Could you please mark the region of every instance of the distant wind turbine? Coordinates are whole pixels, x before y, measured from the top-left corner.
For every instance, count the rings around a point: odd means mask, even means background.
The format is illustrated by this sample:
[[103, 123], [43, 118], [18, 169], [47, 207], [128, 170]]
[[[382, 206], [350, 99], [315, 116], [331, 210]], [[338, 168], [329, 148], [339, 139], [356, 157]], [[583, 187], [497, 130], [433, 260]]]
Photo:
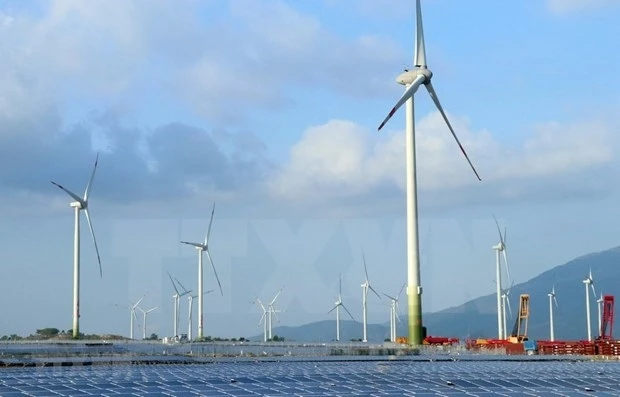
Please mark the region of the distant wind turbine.
[[193, 246], [197, 249], [199, 258], [198, 263], [198, 339], [200, 340], [204, 338], [203, 331], [203, 294], [203, 254], [205, 251], [215, 275], [222, 297], [223, 293], [220, 281], [218, 276], [209, 251], [209, 241], [214, 214], [215, 204], [214, 202], [207, 232], [203, 243], [197, 243], [181, 241], [181, 243]]
[[328, 312], [328, 314], [335, 310], [336, 310], [336, 341], [340, 341], [340, 306], [344, 309], [354, 322], [355, 320], [352, 315], [344, 305], [342, 299], [342, 290], [341, 275], [339, 275], [339, 290], [338, 299], [335, 303], [334, 307]]
[[602, 315], [602, 305], [604, 301], [602, 293], [602, 291], [599, 291], [600, 295], [599, 299], [597, 299], [598, 319], [598, 337], [600, 338], [602, 335], [601, 331], [602, 329], [601, 325]]
[[416, 0], [416, 32], [414, 66], [397, 77], [397, 82], [406, 87], [405, 92], [378, 127], [380, 131], [402, 105], [406, 103], [406, 146], [407, 218], [407, 274], [408, 316], [408, 344], [413, 345], [422, 345], [422, 311], [421, 300], [422, 289], [420, 279], [417, 192], [414, 107], [414, 94], [423, 83], [466, 159], [479, 180], [479, 176], [453, 129], [441, 105], [437, 95], [431, 83], [433, 73], [427, 67], [420, 0]]
[[74, 201], [69, 204], [74, 208], [75, 213], [74, 232], [74, 272], [73, 283], [74, 287], [73, 294], [73, 325], [72, 332], [74, 340], [79, 338], [79, 319], [80, 315], [79, 308], [80, 282], [80, 212], [82, 209], [85, 213], [88, 225], [96, 251], [97, 259], [99, 265], [100, 277], [102, 277], [102, 270], [100, 256], [88, 208], [88, 200], [98, 162], [98, 155], [97, 153], [95, 162], [90, 179], [86, 187], [83, 199], [63, 186], [53, 181], [51, 183], [67, 193]]
[[554, 327], [553, 304], [554, 302], [556, 307], [558, 306], [556, 296], [555, 287], [553, 286], [551, 291], [552, 292], [548, 293], [549, 299], [549, 310], [550, 332], [550, 341], [554, 342]]
[[142, 311], [143, 315], [143, 339], [146, 339], [147, 337], [147, 315], [151, 312], [157, 309], [159, 307], [155, 307], [145, 311], [142, 308], [138, 307], [138, 310]]
[[505, 309], [502, 305], [502, 282], [501, 261], [500, 256], [503, 252], [504, 261], [506, 268], [508, 280], [510, 284], [510, 276], [506, 252], [506, 235], [507, 231], [505, 227], [503, 236], [500, 229], [499, 224], [495, 216], [493, 216], [497, 227], [500, 242], [491, 248], [496, 251], [496, 278], [497, 284], [496, 288], [497, 310], [498, 336], [499, 339], [507, 339], [507, 332], [504, 325], [504, 314]]
[[[193, 309], [192, 311], [193, 303], [193, 299], [197, 298], [198, 295], [189, 295], [188, 298], [189, 313], [188, 316], [188, 338], [191, 342], [192, 338], [193, 321], [192, 319]], [[203, 295], [207, 295], [215, 290], [209, 290], [205, 292], [204, 291]]]
[[130, 307], [130, 339], [134, 340], [134, 319], [136, 316], [136, 309], [140, 303], [144, 298], [147, 295], [145, 294], [134, 304]]
[[398, 313], [399, 309], [398, 305], [398, 301], [406, 285], [406, 282], [401, 288], [397, 296], [393, 297], [385, 293], [383, 294], [391, 300], [390, 311], [390, 342], [396, 342], [397, 326], [397, 318], [399, 322], [400, 320]]
[[589, 291], [591, 286], [594, 297], [596, 297], [594, 286], [594, 281], [592, 275], [591, 268], [590, 268], [588, 277], [582, 281], [585, 285], [586, 299], [586, 319], [587, 329], [588, 341], [592, 341], [591, 328], [590, 302]]
[[168, 271], [168, 275], [174, 289], [176, 293], [172, 296], [174, 301], [173, 326], [173, 336], [176, 337], [178, 336], [178, 330], [180, 314], [180, 298], [185, 295], [189, 294], [191, 291], [187, 290], [181, 285], [183, 292], [179, 291], [172, 277]]
[[368, 290], [371, 289], [380, 300], [382, 298], [370, 284], [368, 278], [367, 267], [364, 254], [362, 251], [363, 262], [365, 273], [365, 280], [363, 284], [361, 284], [363, 294], [362, 298], [363, 312], [363, 342], [367, 342], [367, 300]]

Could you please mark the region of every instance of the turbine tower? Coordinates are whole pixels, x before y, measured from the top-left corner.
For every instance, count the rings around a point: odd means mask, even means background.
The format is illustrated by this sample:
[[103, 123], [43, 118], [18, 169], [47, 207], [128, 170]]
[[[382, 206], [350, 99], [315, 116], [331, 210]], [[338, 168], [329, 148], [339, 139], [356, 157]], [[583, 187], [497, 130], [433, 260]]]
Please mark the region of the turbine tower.
[[[189, 313], [188, 316], [188, 340], [192, 341], [192, 336], [193, 322], [192, 317], [193, 309], [192, 311], [193, 303], [193, 299], [198, 297], [198, 295], [189, 295], [188, 298]], [[206, 295], [214, 291], [215, 290], [208, 290], [202, 295]]]
[[398, 305], [398, 301], [406, 285], [406, 282], [401, 288], [397, 296], [393, 297], [389, 295], [384, 293], [385, 296], [391, 299], [390, 312], [390, 342], [396, 342], [397, 326], [396, 327], [397, 318], [400, 323], [400, 318], [398, 314], [399, 309]]
[[549, 310], [550, 332], [550, 341], [554, 342], [554, 325], [553, 308], [553, 304], [554, 302], [556, 307], [558, 306], [556, 296], [555, 289], [554, 285], [550, 293], [548, 293], [549, 299]]
[[83, 199], [63, 186], [53, 181], [50, 182], [65, 192], [74, 200], [70, 205], [74, 210], [75, 214], [74, 229], [74, 272], [73, 283], [74, 287], [73, 294], [73, 325], [72, 332], [74, 340], [79, 338], [79, 319], [80, 315], [79, 308], [80, 282], [80, 211], [83, 210], [85, 212], [86, 218], [96, 251], [98, 264], [101, 278], [102, 274], [101, 262], [97, 243], [92, 225], [92, 223], [88, 208], [88, 200], [98, 162], [98, 153], [96, 158], [90, 179], [86, 187]]
[[342, 301], [342, 295], [341, 273], [339, 276], [339, 290], [338, 299], [335, 303], [335, 305], [328, 313], [328, 314], [335, 310], [336, 310], [336, 341], [340, 341], [340, 307], [342, 307], [352, 319], [354, 322], [355, 320], [352, 315], [344, 305]]
[[210, 221], [207, 232], [203, 243], [197, 243], [181, 241], [181, 243], [194, 246], [198, 252], [198, 318], [198, 338], [200, 341], [203, 337], [203, 295], [204, 297], [203, 288], [203, 253], [206, 252], [208, 258], [212, 268], [220, 290], [222, 297], [223, 295], [222, 287], [210, 254], [209, 249], [209, 239], [214, 215], [215, 203], [213, 205]]
[[589, 292], [591, 286], [591, 288], [595, 298], [596, 296], [594, 286], [594, 282], [590, 268], [589, 274], [587, 278], [583, 280], [585, 286], [586, 298], [586, 319], [587, 329], [588, 341], [592, 341], [591, 328], [590, 303]]
[[181, 293], [178, 289], [172, 277], [168, 271], [168, 275], [175, 291], [175, 294], [172, 296], [174, 301], [173, 328], [173, 336], [176, 337], [178, 336], [178, 329], [180, 314], [180, 298], [185, 295], [190, 293], [191, 291], [186, 290], [179, 282], [179, 285], [185, 290]]
[[374, 289], [369, 282], [365, 257], [364, 253], [362, 252], [364, 268], [365, 272], [365, 280], [363, 284], [361, 284], [363, 294], [362, 298], [363, 310], [363, 342], [367, 342], [367, 297], [369, 289], [373, 291], [379, 299], [381, 299], [380, 295]]
[[497, 220], [494, 215], [494, 218], [500, 240], [498, 244], [491, 248], [496, 251], [496, 285], [497, 313], [498, 335], [498, 339], [507, 339], [507, 333], [505, 328], [504, 313], [505, 309], [502, 304], [502, 289], [501, 254], [503, 254], [507, 275], [510, 284], [510, 276], [506, 252], [506, 235], [507, 231], [505, 227], [503, 236], [502, 234]]
[[406, 71], [397, 77], [396, 81], [400, 84], [405, 86], [405, 92], [377, 129], [380, 130], [402, 105], [406, 103], [406, 170], [407, 192], [406, 196], [407, 210], [407, 268], [408, 324], [408, 344], [413, 345], [420, 345], [422, 341], [422, 313], [421, 298], [422, 290], [420, 278], [417, 193], [415, 139], [414, 94], [423, 83], [466, 159], [479, 180], [480, 178], [454, 131], [440, 103], [437, 95], [431, 83], [433, 74], [427, 67], [420, 0], [416, 0], [416, 30], [414, 68]]

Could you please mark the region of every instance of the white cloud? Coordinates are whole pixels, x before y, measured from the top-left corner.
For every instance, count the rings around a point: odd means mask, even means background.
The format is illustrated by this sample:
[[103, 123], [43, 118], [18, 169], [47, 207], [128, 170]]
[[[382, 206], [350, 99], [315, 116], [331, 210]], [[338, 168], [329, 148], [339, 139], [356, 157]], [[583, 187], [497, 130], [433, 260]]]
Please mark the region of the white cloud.
[[[383, 137], [349, 121], [333, 120], [322, 125], [308, 128], [303, 137], [291, 150], [289, 160], [267, 185], [272, 196], [293, 202], [313, 202], [353, 197], [392, 187], [405, 191], [405, 162], [404, 131]], [[596, 123], [585, 123], [570, 125], [551, 123], [536, 126], [531, 134], [520, 144], [509, 144], [495, 140], [488, 131], [472, 131], [465, 119], [449, 116], [458, 135], [483, 180], [482, 184], [512, 186], [504, 193], [519, 196], [527, 194], [528, 185], [535, 181], [542, 182], [607, 165], [614, 160], [614, 142], [609, 127]], [[422, 192], [454, 192], [479, 184], [462, 155], [439, 114], [435, 112], [418, 121], [416, 135], [419, 187]]]
[[547, 0], [547, 5], [551, 12], [558, 14], [565, 14], [575, 12], [583, 11], [588, 9], [592, 9], [599, 8], [606, 6], [616, 6], [620, 5], [620, 0]]

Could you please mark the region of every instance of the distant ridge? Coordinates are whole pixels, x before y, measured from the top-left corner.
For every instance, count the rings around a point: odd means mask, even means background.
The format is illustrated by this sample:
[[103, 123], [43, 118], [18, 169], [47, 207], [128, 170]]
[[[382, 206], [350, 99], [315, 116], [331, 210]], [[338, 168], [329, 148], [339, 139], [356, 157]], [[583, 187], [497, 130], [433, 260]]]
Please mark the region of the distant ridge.
[[[527, 281], [514, 286], [511, 293], [511, 305], [514, 313], [518, 309], [519, 295], [525, 293], [530, 294], [530, 315], [528, 331], [530, 339], [549, 339], [549, 303], [547, 295], [554, 284], [559, 307], [554, 309], [556, 339], [567, 339], [578, 340], [587, 338], [585, 311], [585, 288], [582, 282], [591, 267], [598, 299], [600, 293], [620, 296], [620, 247], [615, 247], [610, 249], [580, 256], [562, 265], [554, 267]], [[497, 338], [497, 323], [495, 294], [489, 294], [468, 301], [461, 305], [448, 308], [441, 311], [424, 315], [424, 324], [428, 329], [428, 334], [463, 338], [470, 337]], [[335, 320], [325, 320], [294, 327], [282, 326], [274, 327], [273, 334], [289, 340], [304, 342], [329, 342], [335, 339]], [[341, 342], [361, 338], [361, 322], [341, 321]], [[368, 341], [375, 343], [380, 342], [389, 337], [389, 324], [368, 324]], [[598, 335], [598, 325], [596, 299], [591, 299], [591, 321], [593, 338]], [[402, 321], [398, 326], [398, 335], [406, 335], [405, 325], [408, 318], [403, 314]], [[254, 340], [262, 340], [262, 334], [250, 338]], [[508, 329], [512, 329], [514, 320], [509, 320]]]

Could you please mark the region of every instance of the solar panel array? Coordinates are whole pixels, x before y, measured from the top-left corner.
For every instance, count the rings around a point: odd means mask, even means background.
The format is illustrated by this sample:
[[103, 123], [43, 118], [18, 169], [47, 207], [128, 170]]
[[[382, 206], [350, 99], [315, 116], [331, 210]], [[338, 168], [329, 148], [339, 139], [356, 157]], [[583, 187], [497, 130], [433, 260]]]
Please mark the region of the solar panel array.
[[232, 362], [184, 365], [127, 365], [71, 367], [6, 368], [0, 370], [0, 396], [129, 396], [157, 395], [176, 396], [417, 396], [528, 396], [576, 396], [581, 395], [620, 396], [620, 363], [614, 362], [479, 362], [475, 361], [451, 362], [391, 361], [333, 362], [312, 361], [296, 362], [258, 362]]

